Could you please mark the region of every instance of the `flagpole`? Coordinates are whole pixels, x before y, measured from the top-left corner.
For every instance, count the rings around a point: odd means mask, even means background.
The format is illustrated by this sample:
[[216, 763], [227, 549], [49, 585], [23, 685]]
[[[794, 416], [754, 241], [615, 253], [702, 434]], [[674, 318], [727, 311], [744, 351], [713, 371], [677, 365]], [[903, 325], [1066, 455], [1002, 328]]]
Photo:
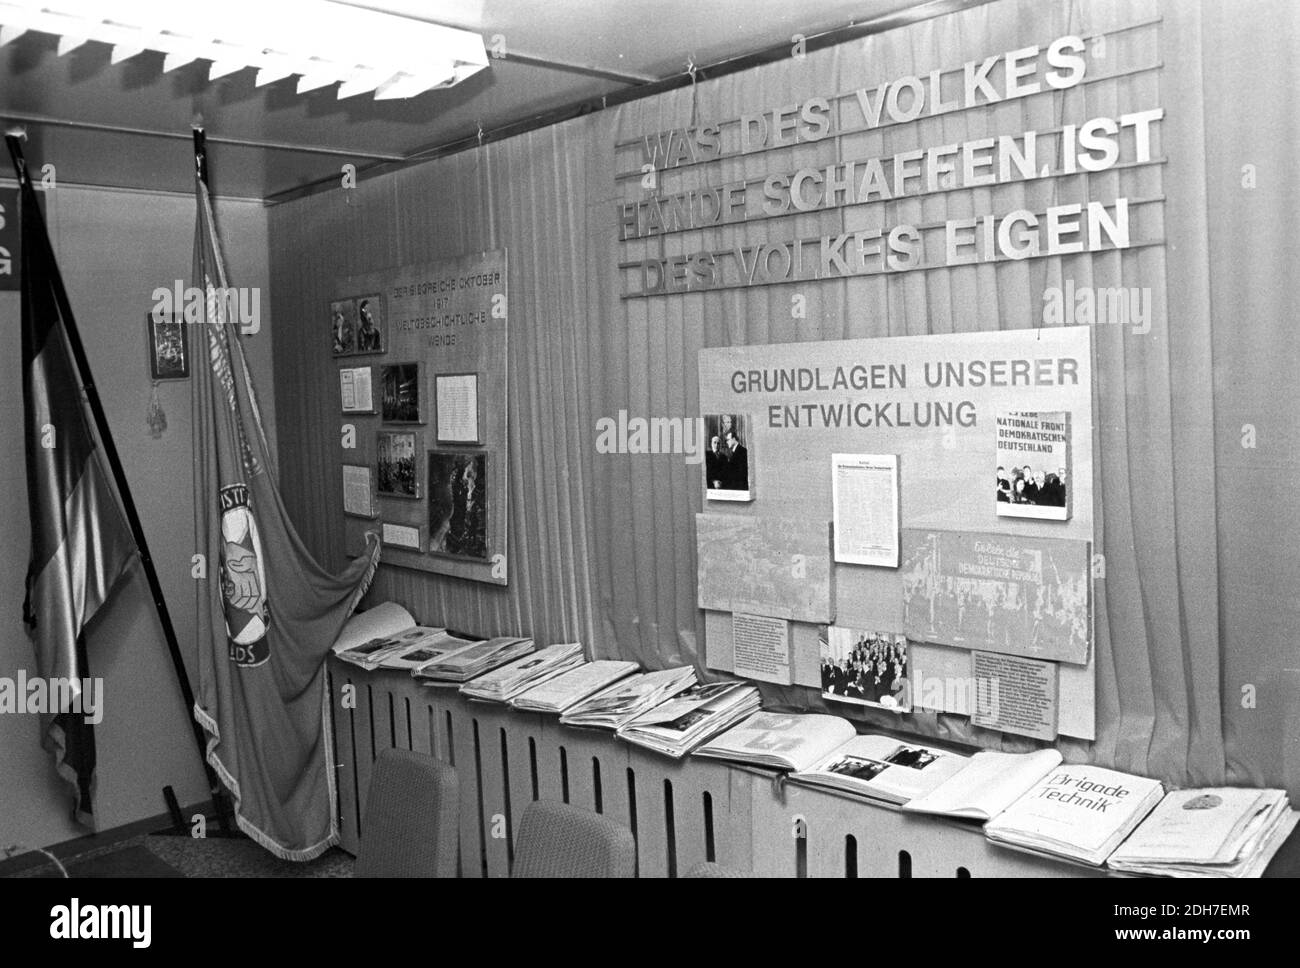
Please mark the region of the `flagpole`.
[[[206, 757], [206, 741], [201, 727], [193, 715], [195, 700], [175, 631], [144, 531], [89, 364], [59, 273], [55, 272], [53, 280], [54, 295], [58, 303], [67, 340], [77, 368], [84, 395], [96, 425], [99, 442], [114, 479], [123, 511], [133, 536], [186, 708], [186, 712], [223, 832], [229, 832], [224, 789]], [[5, 140], [15, 168], [21, 195], [33, 191], [19, 136], [6, 132]], [[43, 220], [39, 207], [34, 205], [36, 218]]]

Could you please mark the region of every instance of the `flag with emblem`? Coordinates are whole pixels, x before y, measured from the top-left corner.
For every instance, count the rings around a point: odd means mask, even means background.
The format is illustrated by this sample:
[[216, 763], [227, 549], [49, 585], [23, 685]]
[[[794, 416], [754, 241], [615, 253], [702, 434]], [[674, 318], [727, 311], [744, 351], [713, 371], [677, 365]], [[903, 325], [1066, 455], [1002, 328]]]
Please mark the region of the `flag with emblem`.
[[197, 570], [198, 692], [194, 714], [208, 735], [208, 760], [232, 794], [239, 828], [275, 855], [290, 860], [309, 861], [337, 842], [334, 775], [324, 660], [372, 578], [379, 559], [379, 538], [369, 534], [366, 551], [339, 574], [330, 574], [314, 560], [294, 530], [278, 491], [275, 467], [244, 352], [243, 339], [269, 339], [265, 329], [244, 311], [261, 304], [230, 289], [206, 184], [196, 175], [197, 217], [193, 278], [183, 306], [196, 362], [192, 384]]

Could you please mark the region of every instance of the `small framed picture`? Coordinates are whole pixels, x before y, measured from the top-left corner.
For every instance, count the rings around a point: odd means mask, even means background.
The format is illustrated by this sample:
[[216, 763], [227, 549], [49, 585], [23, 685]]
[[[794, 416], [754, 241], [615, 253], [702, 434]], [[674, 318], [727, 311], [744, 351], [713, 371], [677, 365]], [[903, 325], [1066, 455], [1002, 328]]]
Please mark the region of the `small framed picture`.
[[372, 519], [378, 516], [378, 510], [375, 493], [375, 469], [367, 465], [355, 465], [343, 464], [342, 469], [344, 514], [349, 516]]
[[442, 373], [434, 375], [435, 391], [434, 395], [436, 415], [436, 444], [482, 444], [479, 415], [478, 373]]
[[152, 380], [157, 381], [186, 379], [190, 376], [187, 327], [179, 315], [161, 313], [154, 311], [147, 315], [146, 320], [150, 370]]
[[754, 471], [750, 420], [742, 415], [723, 414], [704, 416], [706, 448], [705, 457], [706, 500], [748, 502], [754, 499]]
[[423, 423], [423, 395], [420, 363], [415, 362], [383, 364], [381, 368], [381, 419], [387, 423]]
[[377, 492], [380, 496], [408, 499], [418, 499], [420, 494], [417, 458], [422, 449], [421, 435], [411, 431], [379, 431], [376, 440], [376, 456]]
[[384, 353], [386, 348], [386, 320], [383, 297], [377, 293], [362, 296], [336, 299], [329, 303], [332, 352], [335, 357]]
[[435, 451], [428, 452], [429, 526], [429, 553], [475, 560], [488, 560], [488, 472], [486, 451]]
[[372, 368], [368, 366], [362, 367], [345, 367], [339, 370], [340, 382], [341, 408], [343, 413], [373, 414], [375, 410], [372, 381]]
[[386, 316], [383, 297], [378, 294], [358, 296], [355, 301], [357, 322], [355, 353], [361, 354], [385, 353], [387, 346]]
[[330, 311], [332, 350], [333, 356], [344, 356], [354, 354], [356, 345], [356, 304], [354, 299], [341, 299], [330, 302]]
[[388, 522], [383, 522], [381, 526], [381, 543], [388, 546], [423, 553], [425, 546], [425, 528], [421, 526], [406, 525]]

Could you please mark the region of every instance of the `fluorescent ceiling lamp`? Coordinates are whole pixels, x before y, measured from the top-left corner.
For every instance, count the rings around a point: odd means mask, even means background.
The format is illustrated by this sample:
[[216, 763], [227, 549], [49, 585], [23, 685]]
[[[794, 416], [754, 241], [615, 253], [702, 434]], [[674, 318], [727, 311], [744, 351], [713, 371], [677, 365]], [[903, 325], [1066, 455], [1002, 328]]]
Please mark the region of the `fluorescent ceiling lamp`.
[[29, 31], [57, 35], [60, 57], [88, 42], [110, 44], [112, 63], [119, 63], [147, 49], [164, 53], [164, 73], [198, 60], [209, 62], [209, 81], [248, 67], [257, 68], [257, 86], [297, 74], [299, 93], [338, 83], [340, 99], [372, 91], [380, 99], [412, 97], [433, 88], [450, 86], [489, 66], [482, 38], [473, 32], [324, 0], [222, 0], [218, 3], [189, 4], [166, 0], [0, 0], [0, 47]]

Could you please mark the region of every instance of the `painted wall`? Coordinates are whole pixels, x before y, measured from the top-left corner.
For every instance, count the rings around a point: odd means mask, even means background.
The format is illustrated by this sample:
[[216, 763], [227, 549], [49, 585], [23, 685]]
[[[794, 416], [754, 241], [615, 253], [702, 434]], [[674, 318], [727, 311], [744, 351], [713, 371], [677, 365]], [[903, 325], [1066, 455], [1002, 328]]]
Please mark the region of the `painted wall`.
[[[46, 197], [47, 222], [77, 322], [161, 579], [179, 639], [187, 656], [193, 650], [194, 596], [190, 570], [193, 528], [189, 381], [159, 384], [159, 397], [169, 425], [160, 440], [151, 437], [145, 420], [151, 390], [144, 327], [154, 288], [189, 279], [194, 232], [194, 202], [186, 197], [60, 186]], [[104, 678], [104, 718], [98, 729], [98, 825], [106, 829], [166, 812], [161, 788], [172, 784], [182, 805], [204, 802], [208, 794], [186, 711], [142, 573], [137, 573], [102, 613], [87, 642], [92, 674]], [[20, 619], [29, 543], [29, 527], [21, 414], [19, 294], [0, 292], [0, 411], [9, 417], [0, 421], [0, 548], [0, 676], [13, 677], [21, 667], [35, 675], [33, 651]], [[39, 722], [33, 715], [4, 715], [0, 717], [0, 846], [55, 844], [87, 833], [68, 819], [70, 801], [40, 743]], [[266, 287], [268, 268], [267, 216], [261, 204], [219, 201], [216, 212], [234, 285]], [[274, 434], [269, 308], [263, 299], [263, 330], [248, 339], [250, 363], [262, 392], [269, 433]]]

